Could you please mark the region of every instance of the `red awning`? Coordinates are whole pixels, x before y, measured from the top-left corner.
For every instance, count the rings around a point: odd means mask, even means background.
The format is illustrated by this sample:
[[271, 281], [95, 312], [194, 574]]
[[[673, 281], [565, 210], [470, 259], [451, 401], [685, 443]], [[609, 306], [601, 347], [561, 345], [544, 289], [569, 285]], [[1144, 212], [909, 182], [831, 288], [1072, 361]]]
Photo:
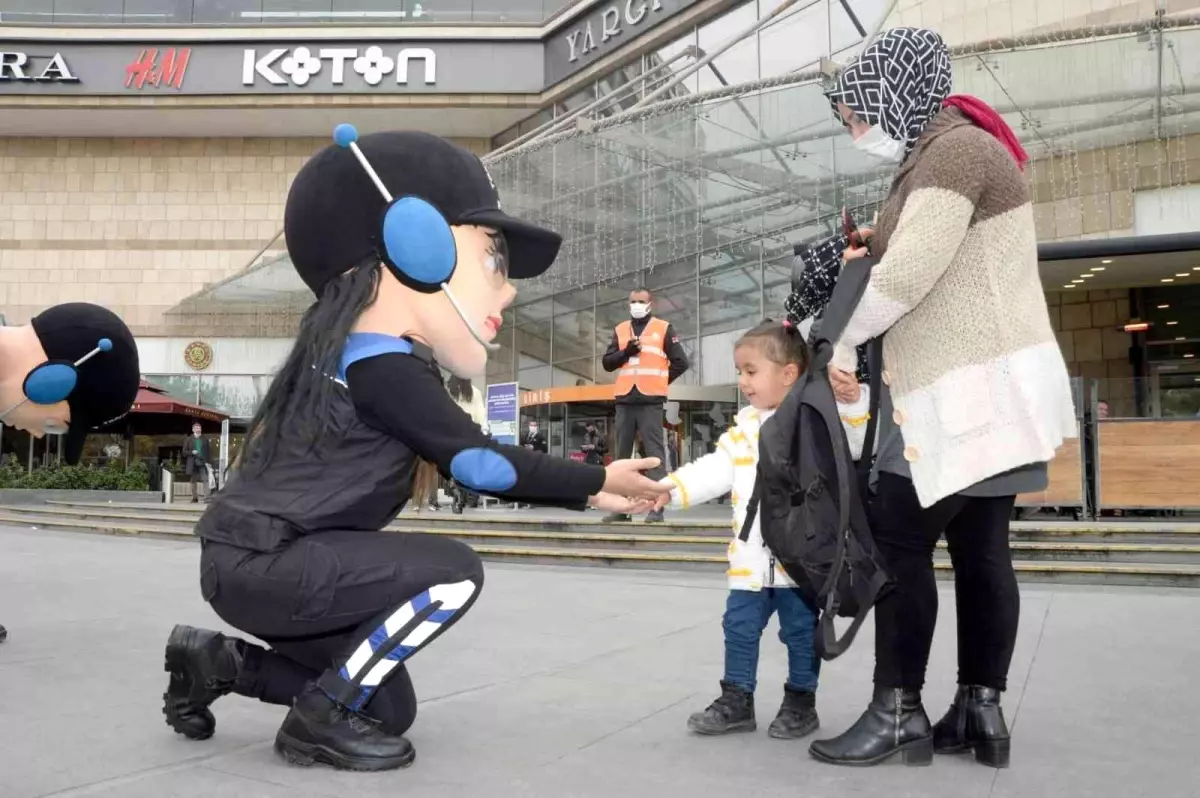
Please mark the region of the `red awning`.
[[142, 380], [131, 412], [135, 414], [158, 414], [186, 416], [206, 421], [219, 423], [230, 417], [226, 414], [181, 401], [166, 394], [162, 388]]

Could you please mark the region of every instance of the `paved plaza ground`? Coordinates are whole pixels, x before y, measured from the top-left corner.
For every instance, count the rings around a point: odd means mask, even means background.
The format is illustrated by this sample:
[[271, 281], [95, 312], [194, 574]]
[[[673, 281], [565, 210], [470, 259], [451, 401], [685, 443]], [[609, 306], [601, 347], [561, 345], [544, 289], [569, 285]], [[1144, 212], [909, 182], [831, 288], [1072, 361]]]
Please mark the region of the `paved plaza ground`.
[[[1019, 640], [1005, 704], [1014, 731], [1013, 768], [997, 773], [962, 757], [938, 757], [930, 768], [906, 768], [897, 763], [861, 770], [822, 766], [807, 755], [807, 741], [776, 741], [765, 735], [780, 698], [786, 662], [773, 625], [764, 638], [758, 697], [759, 733], [703, 740], [685, 733], [686, 717], [712, 700], [720, 673], [724, 581], [716, 575], [490, 565], [484, 595], [469, 617], [410, 663], [422, 707], [411, 737], [418, 754], [413, 768], [383, 775], [290, 767], [271, 749], [284, 710], [231, 695], [216, 703], [217, 735], [204, 743], [179, 738], [162, 722], [163, 644], [173, 624], [221, 625], [199, 595], [195, 543], [0, 528], [0, 619], [11, 635], [0, 647], [0, 798], [35, 796], [298, 798], [309, 796], [393, 795], [555, 798], [618, 796], [754, 797], [1004, 798], [1192, 798], [1200, 795], [1200, 767], [1195, 720], [1200, 716], [1200, 592], [1118, 588], [1025, 587]], [[846, 657], [825, 666], [818, 701], [823, 735], [839, 733], [855, 719], [868, 699], [873, 634], [867, 627]], [[941, 714], [955, 689], [953, 589], [945, 585], [926, 698], [931, 713]]]

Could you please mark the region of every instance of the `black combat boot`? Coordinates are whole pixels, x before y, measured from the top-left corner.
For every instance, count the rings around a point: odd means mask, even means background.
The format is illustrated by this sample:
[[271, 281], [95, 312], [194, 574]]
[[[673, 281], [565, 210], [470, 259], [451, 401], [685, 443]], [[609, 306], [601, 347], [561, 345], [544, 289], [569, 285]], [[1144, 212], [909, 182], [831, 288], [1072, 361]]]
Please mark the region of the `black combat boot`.
[[878, 764], [897, 753], [902, 753], [905, 765], [930, 765], [933, 758], [933, 747], [930, 723], [922, 705], [920, 692], [915, 690], [885, 688], [876, 686], [871, 704], [850, 729], [838, 737], [814, 742], [810, 747], [810, 753], [820, 761], [838, 765], [866, 766]]
[[933, 728], [934, 749], [938, 753], [948, 754], [965, 752], [974, 749], [976, 762], [996, 768], [1007, 768], [1010, 763], [1010, 736], [1000, 704], [1000, 691], [993, 688], [974, 685], [959, 685], [954, 701], [945, 715]]
[[751, 732], [756, 730], [756, 725], [753, 694], [725, 681], [721, 681], [722, 694], [702, 712], [695, 713], [688, 719], [688, 728], [697, 733], [707, 735], [719, 735], [736, 732]]
[[295, 701], [276, 736], [275, 749], [291, 763], [306, 766], [319, 762], [341, 770], [378, 771], [407, 767], [415, 760], [415, 749], [405, 737], [386, 733], [377, 720], [337, 703], [311, 682]]
[[803, 737], [815, 731], [819, 726], [819, 719], [815, 707], [815, 694], [795, 688], [786, 683], [783, 702], [777, 715], [768, 728], [768, 736], [779, 739], [795, 739]]
[[170, 675], [168, 690], [163, 696], [166, 721], [175, 731], [191, 739], [202, 740], [211, 737], [215, 729], [215, 719], [208, 708], [215, 700], [232, 691], [242, 670], [249, 643], [216, 632], [178, 625], [172, 631], [167, 644], [165, 669]]
[[652, 510], [646, 514], [644, 521], [647, 523], [660, 523], [664, 522], [664, 514], [662, 510]]
[[630, 522], [632, 519], [630, 515], [622, 513], [613, 513], [605, 516], [601, 519], [601, 523], [607, 523]]

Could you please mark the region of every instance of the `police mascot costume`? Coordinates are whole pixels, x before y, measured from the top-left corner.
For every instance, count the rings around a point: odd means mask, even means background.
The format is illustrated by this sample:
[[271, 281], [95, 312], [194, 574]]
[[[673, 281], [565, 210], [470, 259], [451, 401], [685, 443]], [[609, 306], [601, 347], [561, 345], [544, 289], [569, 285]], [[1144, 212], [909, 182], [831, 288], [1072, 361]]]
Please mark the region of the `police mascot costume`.
[[[41, 440], [47, 434], [62, 436], [61, 449], [64, 461], [73, 466], [80, 461], [88, 433], [122, 418], [133, 407], [140, 384], [140, 365], [135, 340], [126, 324], [110, 310], [90, 303], [74, 302], [52, 306], [21, 326], [5, 326], [0, 316], [0, 424], [22, 430]], [[0, 643], [7, 639], [7, 630], [0, 625]]]
[[418, 704], [405, 662], [462, 618], [481, 593], [485, 570], [472, 548], [445, 536], [382, 532], [410, 500], [420, 506], [437, 488], [438, 472], [477, 492], [526, 503], [575, 508], [644, 508], [663, 488], [641, 474], [657, 460], [626, 460], [605, 469], [492, 442], [445, 391], [439, 366], [462, 378], [482, 376], [505, 310], [517, 293], [510, 280], [536, 277], [552, 266], [562, 238], [503, 212], [496, 189], [479, 157], [438, 137], [417, 132], [386, 132], [360, 138], [351, 126], [340, 125], [333, 142], [299, 170], [285, 207], [285, 237], [293, 266], [317, 298], [302, 317], [295, 344], [252, 421], [233, 476], [199, 520], [201, 594], [223, 621], [268, 644], [264, 647], [215, 632], [177, 625], [167, 642], [164, 711], [169, 726], [192, 739], [207, 739], [215, 730], [210, 704], [229, 692], [291, 707], [277, 735], [275, 749], [295, 764], [323, 763], [344, 770], [384, 770], [411, 765], [416, 751], [404, 735], [414, 721]]

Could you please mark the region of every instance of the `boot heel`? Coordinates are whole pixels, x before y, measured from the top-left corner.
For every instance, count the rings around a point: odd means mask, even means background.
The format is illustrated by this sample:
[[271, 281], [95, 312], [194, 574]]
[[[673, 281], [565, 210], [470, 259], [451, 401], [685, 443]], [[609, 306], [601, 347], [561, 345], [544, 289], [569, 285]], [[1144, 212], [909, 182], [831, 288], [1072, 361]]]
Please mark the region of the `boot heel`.
[[1010, 739], [997, 739], [976, 742], [974, 747], [975, 759], [978, 763], [995, 768], [1008, 768], [1010, 764], [1010, 755], [1011, 743]]
[[910, 743], [902, 751], [903, 763], [907, 766], [928, 766], [932, 764], [934, 756], [934, 750], [931, 737]]

